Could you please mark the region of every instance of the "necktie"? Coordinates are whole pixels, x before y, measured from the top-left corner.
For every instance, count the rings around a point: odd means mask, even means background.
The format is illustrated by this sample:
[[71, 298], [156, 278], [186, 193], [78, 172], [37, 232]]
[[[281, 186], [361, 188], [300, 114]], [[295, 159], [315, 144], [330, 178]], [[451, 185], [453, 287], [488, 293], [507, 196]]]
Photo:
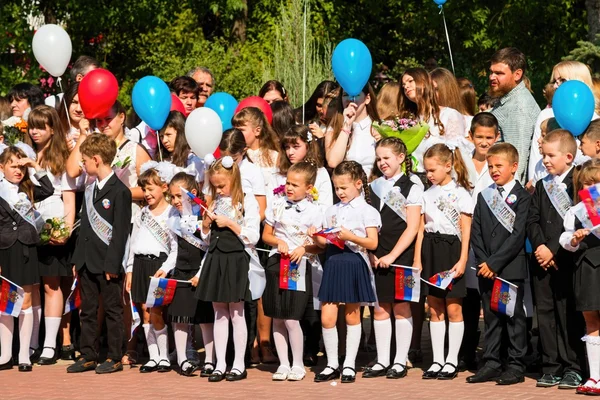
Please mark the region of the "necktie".
[[498, 185], [497, 189], [500, 195], [503, 196], [503, 194], [505, 190], [503, 187], [499, 186]]
[[94, 190], [94, 200], [96, 200], [98, 196], [99, 192], [98, 184], [96, 182]]

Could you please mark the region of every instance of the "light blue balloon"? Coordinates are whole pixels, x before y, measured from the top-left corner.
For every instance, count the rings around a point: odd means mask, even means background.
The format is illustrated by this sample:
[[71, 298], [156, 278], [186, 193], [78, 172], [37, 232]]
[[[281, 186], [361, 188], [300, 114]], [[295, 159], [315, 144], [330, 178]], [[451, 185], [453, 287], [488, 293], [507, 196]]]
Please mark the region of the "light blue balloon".
[[133, 108], [140, 118], [153, 130], [158, 130], [162, 128], [169, 114], [171, 105], [171, 97], [169, 88], [166, 83], [157, 77], [153, 76], [146, 76], [138, 81], [133, 88], [132, 97]]
[[223, 131], [233, 128], [232, 127], [231, 121], [235, 113], [235, 109], [237, 108], [238, 104], [237, 100], [231, 95], [227, 93], [223, 92], [218, 92], [211, 95], [207, 100], [203, 106], [209, 108], [216, 112], [221, 120], [223, 127]]
[[352, 39], [346, 39], [339, 43], [334, 50], [332, 57], [332, 68], [335, 77], [346, 93], [350, 96], [358, 96], [367, 83], [370, 77], [372, 69], [372, 58], [369, 50], [365, 44], [358, 40]]
[[561, 127], [569, 131], [575, 136], [579, 136], [586, 130], [590, 123], [594, 113], [595, 105], [595, 100], [591, 89], [585, 83], [575, 80], [571, 80], [561, 84], [554, 94], [552, 105], [555, 117]]
[[447, 0], [434, 0], [434, 1], [437, 5], [441, 6], [445, 4]]

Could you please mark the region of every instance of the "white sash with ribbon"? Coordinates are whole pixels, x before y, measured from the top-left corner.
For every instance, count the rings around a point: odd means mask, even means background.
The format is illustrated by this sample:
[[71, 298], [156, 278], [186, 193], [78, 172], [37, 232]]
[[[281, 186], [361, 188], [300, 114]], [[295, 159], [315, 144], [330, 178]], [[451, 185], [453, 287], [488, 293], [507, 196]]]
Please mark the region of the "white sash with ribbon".
[[481, 192], [481, 194], [492, 213], [505, 229], [512, 233], [516, 216], [515, 212], [510, 208], [496, 189], [492, 187], [488, 187]]
[[549, 176], [543, 179], [542, 181], [545, 191], [549, 198], [553, 206], [560, 216], [564, 220], [566, 213], [572, 205], [572, 202], [566, 190], [561, 187], [561, 184], [555, 182], [552, 176]]
[[[170, 230], [178, 236], [193, 246], [203, 251], [207, 251], [208, 247], [207, 243], [201, 239], [195, 236], [184, 231], [181, 227], [181, 219], [184, 217], [171, 217], [167, 219], [167, 225]], [[194, 216], [196, 219], [198, 218]]]
[[168, 232], [151, 214], [147, 208], [144, 208], [140, 213], [140, 219], [141, 223], [152, 235], [157, 242], [162, 246], [166, 253], [168, 253], [171, 251], [170, 240], [170, 236]]
[[406, 221], [406, 197], [401, 192], [400, 187], [394, 186], [390, 189], [386, 191], [388, 185], [386, 185], [385, 178], [379, 178], [371, 183], [371, 190], [379, 197], [380, 201], [386, 205], [396, 213], [402, 220]]
[[456, 235], [458, 236], [459, 240], [462, 240], [462, 232], [460, 224], [460, 219], [461, 215], [460, 211], [457, 207], [458, 197], [455, 193], [445, 193], [436, 199], [435, 203], [438, 209], [451, 224], [454, 227]]
[[94, 190], [96, 183], [92, 183], [85, 188], [85, 197], [87, 216], [93, 231], [97, 235], [99, 239], [107, 245], [110, 243], [112, 236], [112, 225], [101, 216], [94, 207]]
[[32, 204], [24, 192], [22, 192], [15, 195], [12, 188], [7, 185], [12, 185], [11, 183], [4, 181], [0, 181], [0, 197], [2, 197], [10, 207], [14, 211], [18, 213], [20, 217], [34, 227], [38, 233], [41, 232], [44, 222], [44, 221], [39, 212], [34, 209]]

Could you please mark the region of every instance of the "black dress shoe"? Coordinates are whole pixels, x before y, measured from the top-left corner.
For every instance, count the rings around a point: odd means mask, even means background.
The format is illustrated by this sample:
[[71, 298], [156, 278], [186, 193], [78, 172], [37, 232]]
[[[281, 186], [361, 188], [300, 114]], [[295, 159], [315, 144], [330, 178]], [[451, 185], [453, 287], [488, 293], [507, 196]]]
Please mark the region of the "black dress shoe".
[[[226, 373], [226, 381], [232, 382], [233, 381], [239, 381], [247, 378], [247, 369], [242, 372], [237, 369], [233, 368], [227, 375]], [[233, 371], [236, 371], [240, 373], [233, 373]]]
[[314, 382], [324, 382], [336, 379], [340, 377], [340, 372], [338, 368], [335, 368], [327, 366], [325, 370], [329, 368], [332, 372], [328, 374], [326, 374], [322, 372], [316, 375], [315, 374]]
[[208, 381], [211, 382], [219, 382], [226, 378], [224, 373], [218, 370], [216, 370], [208, 377]]
[[95, 372], [98, 374], [105, 374], [123, 371], [123, 366], [120, 360], [118, 361], [110, 359], [106, 359], [106, 361], [96, 367]]
[[200, 377], [208, 377], [212, 375], [214, 371], [215, 367], [215, 363], [205, 362], [201, 369]]
[[75, 348], [73, 344], [69, 344], [71, 345], [62, 346], [60, 354], [60, 359], [63, 360], [74, 360], [75, 358]]
[[445, 363], [444, 367], [449, 366], [453, 368], [453, 372], [444, 372], [443, 369], [438, 373], [438, 375], [437, 379], [442, 380], [451, 380], [457, 377], [458, 373], [458, 367], [451, 363]]
[[82, 357], [80, 357], [74, 364], [70, 365], [67, 369], [67, 373], [79, 373], [87, 371], [94, 370], [97, 366], [97, 362], [95, 361], [89, 361]]
[[158, 367], [158, 363], [157, 363], [153, 360], [149, 360], [148, 362], [140, 367], [139, 370], [140, 373], [149, 373], [157, 371]]
[[497, 383], [499, 385], [510, 385], [519, 383], [524, 382], [524, 375], [510, 368], [507, 370], [498, 378]]
[[13, 368], [13, 363], [11, 359], [9, 359], [9, 361], [5, 363], [0, 365], [0, 370], [8, 370]]
[[37, 363], [39, 365], [51, 365], [56, 364], [57, 353], [55, 349], [56, 348], [48, 347], [44, 347], [44, 349], [49, 348], [47, 349], [52, 349], [53, 353], [53, 356], [49, 358], [40, 356], [40, 357]]
[[501, 371], [488, 367], [484, 366], [475, 374], [466, 378], [467, 383], [480, 383], [492, 381], [496, 381], [499, 376], [500, 378]]
[[435, 371], [429, 370], [429, 369], [423, 372], [422, 377], [422, 379], [437, 379], [438, 376], [440, 372], [443, 367], [440, 363], [434, 362], [433, 361], [432, 367], [433, 365], [437, 365], [440, 367], [439, 370]]
[[38, 348], [35, 349], [30, 347], [30, 350], [33, 350], [33, 352], [31, 356], [30, 357], [30, 361], [33, 363], [37, 363], [41, 355], [42, 351], [42, 349]]
[[[398, 363], [394, 363], [388, 370], [386, 374], [386, 378], [389, 379], [399, 379], [405, 377], [407, 374], [407, 367], [404, 365]], [[402, 371], [398, 371], [393, 368], [396, 365], [402, 367]]]
[[379, 363], [374, 364], [382, 367], [381, 369], [377, 369], [377, 370], [373, 369], [372, 367], [365, 370], [362, 375], [362, 378], [372, 378], [376, 377], [385, 376], [387, 372], [389, 367], [384, 366]]
[[156, 370], [160, 373], [170, 372], [172, 368], [170, 362], [167, 360], [162, 360], [157, 364]]
[[[348, 367], [344, 367], [342, 371], [341, 382], [342, 383], [351, 383], [355, 382], [356, 378], [356, 372], [354, 368]], [[352, 375], [345, 374], [342, 372], [346, 370], [350, 370], [355, 373]]]
[[184, 360], [181, 364], [179, 369], [179, 373], [184, 376], [192, 376], [195, 371], [199, 368], [197, 365], [193, 364], [189, 361], [188, 360]]
[[21, 372], [31, 372], [32, 370], [32, 365], [30, 364], [19, 364], [18, 367], [18, 371]]

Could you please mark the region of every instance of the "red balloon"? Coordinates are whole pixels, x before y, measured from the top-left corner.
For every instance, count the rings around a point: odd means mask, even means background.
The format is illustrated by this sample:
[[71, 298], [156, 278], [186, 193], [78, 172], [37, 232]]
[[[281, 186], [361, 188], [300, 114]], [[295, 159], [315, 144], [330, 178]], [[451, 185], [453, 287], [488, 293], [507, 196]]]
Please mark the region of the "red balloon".
[[270, 125], [272, 122], [272, 111], [270, 105], [262, 98], [258, 96], [252, 96], [244, 99], [240, 102], [235, 110], [235, 114], [236, 114], [243, 109], [249, 107], [253, 107], [258, 108], [262, 111]]
[[186, 118], [188, 115], [183, 104], [179, 98], [173, 93], [171, 93], [171, 106], [170, 111], [178, 111], [182, 113]]
[[100, 68], [87, 73], [80, 83], [78, 90], [79, 101], [86, 119], [92, 119], [100, 117], [106, 114], [117, 100], [119, 87], [117, 80], [111, 72], [105, 69]]

